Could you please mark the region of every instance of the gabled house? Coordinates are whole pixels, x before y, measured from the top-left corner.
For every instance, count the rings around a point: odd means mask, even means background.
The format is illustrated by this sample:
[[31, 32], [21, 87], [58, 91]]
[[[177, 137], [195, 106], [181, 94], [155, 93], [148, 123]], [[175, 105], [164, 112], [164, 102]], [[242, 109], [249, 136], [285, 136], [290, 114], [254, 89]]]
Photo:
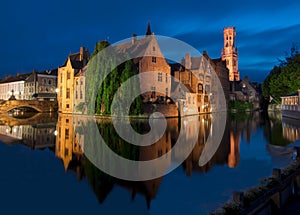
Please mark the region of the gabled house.
[[150, 23], [148, 23], [147, 31], [145, 37], [139, 38], [134, 34], [131, 41], [126, 43], [120, 44], [114, 47], [117, 53], [126, 53], [129, 57], [135, 63], [140, 74], [147, 72], [152, 72], [147, 74], [144, 78], [140, 78], [140, 87], [141, 91], [147, 92], [143, 94], [143, 102], [154, 102], [161, 98], [165, 98], [170, 96], [171, 90], [171, 77], [170, 79], [171, 70], [170, 66], [164, 57], [156, 38], [150, 27]]
[[[211, 89], [212, 73], [211, 75], [212, 68], [210, 64], [203, 56], [199, 57], [191, 57], [190, 54], [186, 54], [185, 58], [182, 61], [181, 66], [178, 71], [174, 71], [175, 82], [173, 83], [174, 87], [173, 86], [174, 91], [172, 93], [179, 95], [181, 100], [180, 105], [183, 109], [186, 115], [201, 113], [206, 112], [211, 112], [211, 102], [210, 104]], [[181, 89], [180, 85], [176, 82], [179, 82], [185, 85], [186, 90]]]
[[247, 102], [252, 103], [253, 107], [253, 110], [256, 110], [260, 108], [259, 100], [260, 102], [259, 95], [260, 97], [259, 92], [256, 85], [250, 82], [248, 77], [245, 77], [244, 79], [240, 81], [236, 81], [231, 83], [231, 88], [230, 99], [231, 101], [235, 101], [235, 100]]
[[57, 97], [58, 103], [58, 107], [59, 112], [66, 113], [72, 113], [74, 110], [74, 95], [76, 98], [76, 82], [75, 78], [78, 73], [82, 72], [82, 70], [87, 64], [90, 55], [88, 51], [84, 47], [80, 47], [80, 51], [78, 53], [70, 54], [65, 62], [62, 66], [58, 68], [58, 93]]
[[25, 79], [24, 98], [24, 99], [29, 100], [37, 99], [38, 100], [48, 100], [52, 101], [56, 100], [57, 96], [57, 77], [58, 69], [55, 69], [51, 70], [47, 70], [40, 72], [34, 71]]

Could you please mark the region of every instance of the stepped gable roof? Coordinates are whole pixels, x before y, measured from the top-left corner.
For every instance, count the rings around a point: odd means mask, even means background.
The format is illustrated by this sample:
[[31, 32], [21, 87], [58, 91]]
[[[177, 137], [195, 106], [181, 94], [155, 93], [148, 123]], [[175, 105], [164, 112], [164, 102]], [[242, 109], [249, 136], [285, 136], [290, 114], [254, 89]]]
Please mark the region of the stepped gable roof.
[[[191, 57], [191, 70], [198, 70], [200, 67], [201, 63], [203, 59], [203, 56], [199, 57]], [[183, 59], [182, 63], [184, 66], [185, 62], [185, 59]], [[204, 61], [204, 63], [206, 62], [208, 61]]]
[[192, 62], [191, 67], [192, 71], [194, 69], [199, 69], [201, 60], [201, 57], [191, 57], [191, 64]]

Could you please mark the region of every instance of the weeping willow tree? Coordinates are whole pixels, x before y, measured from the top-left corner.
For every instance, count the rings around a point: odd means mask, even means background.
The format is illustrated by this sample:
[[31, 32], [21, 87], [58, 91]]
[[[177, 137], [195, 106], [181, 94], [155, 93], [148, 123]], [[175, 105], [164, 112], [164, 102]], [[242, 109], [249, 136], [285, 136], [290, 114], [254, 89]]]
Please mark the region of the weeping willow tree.
[[[95, 49], [90, 60], [88, 65], [88, 69], [86, 73], [86, 95], [88, 106], [88, 113], [90, 114], [97, 113], [95, 114], [109, 115], [111, 114], [112, 102], [115, 95], [116, 95], [118, 101], [117, 106], [112, 108], [119, 110], [123, 109], [122, 108], [122, 101], [124, 100], [124, 96], [128, 97], [139, 91], [139, 82], [132, 82], [129, 87], [124, 87], [121, 94], [117, 95], [116, 94], [117, 91], [120, 86], [131, 77], [139, 73], [138, 72], [136, 67], [131, 59], [128, 59], [123, 63], [115, 67], [117, 61], [116, 56], [112, 54], [113, 48], [109, 47], [109, 43], [106, 41], [101, 41], [96, 44]], [[138, 96], [131, 105], [130, 108], [129, 113], [133, 115], [138, 115], [142, 113], [142, 100], [140, 96]], [[95, 104], [91, 103], [95, 100]], [[103, 83], [99, 86], [98, 88], [99, 83]], [[97, 53], [101, 52], [101, 54]]]

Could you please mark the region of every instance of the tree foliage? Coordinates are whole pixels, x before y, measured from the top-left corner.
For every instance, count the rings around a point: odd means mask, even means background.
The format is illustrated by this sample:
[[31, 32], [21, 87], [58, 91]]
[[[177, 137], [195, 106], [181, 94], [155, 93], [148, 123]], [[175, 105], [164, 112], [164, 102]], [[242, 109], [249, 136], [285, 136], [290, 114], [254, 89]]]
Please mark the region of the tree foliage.
[[299, 89], [300, 89], [300, 54], [299, 54], [296, 46], [291, 47], [291, 54], [286, 56], [285, 60], [280, 60], [280, 65], [274, 67], [269, 74], [262, 84], [263, 96], [268, 100], [272, 96], [277, 102], [280, 101], [280, 97], [286, 95], [293, 93]]
[[[122, 110], [124, 103], [122, 103], [125, 97], [131, 97], [135, 92], [139, 92], [139, 81], [133, 82], [128, 85], [123, 90], [123, 92], [118, 95], [116, 93], [119, 87], [126, 81], [131, 77], [138, 74], [137, 68], [131, 59], [129, 59], [116, 67], [116, 60], [114, 56], [108, 53], [105, 53], [105, 48], [109, 46], [109, 43], [106, 41], [101, 41], [96, 44], [95, 49], [88, 65], [88, 71], [86, 75], [86, 97], [91, 102], [95, 101], [95, 106], [89, 104], [89, 113], [93, 113], [93, 110], [97, 114], [107, 115], [111, 115], [111, 108], [115, 110]], [[130, 110], [125, 110], [132, 115], [138, 115], [142, 113], [142, 100], [139, 95], [130, 106]], [[112, 107], [112, 102], [115, 95], [118, 102]], [[103, 83], [97, 88], [97, 83]], [[97, 55], [102, 50], [101, 56]]]

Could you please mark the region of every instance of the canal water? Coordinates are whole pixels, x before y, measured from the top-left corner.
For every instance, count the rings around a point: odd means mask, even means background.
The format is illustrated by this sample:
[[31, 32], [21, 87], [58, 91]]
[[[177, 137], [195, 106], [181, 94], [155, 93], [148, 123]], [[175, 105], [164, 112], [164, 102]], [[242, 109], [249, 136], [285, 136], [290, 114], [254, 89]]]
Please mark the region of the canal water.
[[[38, 114], [23, 118], [14, 118], [8, 115], [2, 115], [0, 119], [0, 161], [1, 165], [0, 184], [0, 196], [1, 214], [63, 214], [202, 214], [206, 214], [219, 207], [232, 197], [232, 192], [242, 190], [258, 184], [262, 178], [270, 176], [273, 168], [281, 168], [289, 164], [293, 158], [293, 148], [288, 145], [299, 138], [300, 123], [290, 119], [282, 119], [279, 114], [267, 114], [256, 112], [252, 114], [236, 114], [227, 116], [222, 140], [218, 143], [213, 141], [208, 144], [210, 136], [218, 126], [213, 119], [219, 116], [209, 115], [197, 116], [195, 121], [188, 117], [181, 120], [168, 118], [166, 130], [156, 143], [150, 146], [139, 147], [125, 142], [116, 132], [110, 119], [100, 119], [95, 121], [96, 127], [110, 149], [125, 158], [137, 161], [141, 160], [145, 161], [163, 157], [168, 165], [172, 167], [179, 165], [173, 171], [161, 177], [145, 181], [130, 181], [115, 178], [99, 170], [99, 166], [105, 162], [111, 164], [103, 154], [95, 160], [90, 153], [98, 153], [99, 148], [93, 143], [92, 128], [88, 126], [89, 122], [70, 115], [50, 115]], [[144, 134], [152, 130], [146, 120], [132, 120], [131, 124], [135, 131]], [[180, 134], [187, 143], [191, 139], [195, 140], [193, 147], [187, 146], [175, 147]], [[208, 155], [203, 152], [210, 148], [209, 144], [215, 148], [214, 153]], [[199, 166], [199, 158], [206, 156], [206, 161]], [[199, 132], [194, 126], [199, 124]], [[172, 154], [167, 153], [172, 150]]]

